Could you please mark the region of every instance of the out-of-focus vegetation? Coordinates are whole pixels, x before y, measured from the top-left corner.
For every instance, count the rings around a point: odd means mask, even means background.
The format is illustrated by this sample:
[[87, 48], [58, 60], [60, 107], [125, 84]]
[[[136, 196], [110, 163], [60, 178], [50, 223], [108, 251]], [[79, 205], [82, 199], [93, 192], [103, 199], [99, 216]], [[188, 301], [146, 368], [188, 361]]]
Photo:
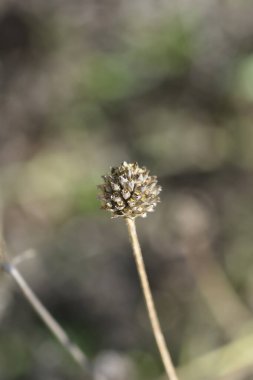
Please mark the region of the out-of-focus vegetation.
[[[150, 328], [124, 224], [121, 220], [111, 220], [99, 208], [96, 185], [101, 182], [100, 175], [125, 160], [138, 162], [157, 174], [163, 187], [162, 202], [152, 216], [137, 222], [148, 272], [161, 321], [175, 363], [183, 380], [251, 379], [253, 372], [252, 336], [253, 284], [253, 128], [252, 124], [253, 88], [253, 3], [240, 1], [122, 1], [94, 2], [33, 0], [26, 2], [2, 0], [0, 6], [0, 187], [4, 232], [11, 254], [15, 256], [31, 247], [38, 251], [36, 258], [20, 263], [20, 269], [43, 302], [94, 362], [97, 380], [158, 380], [164, 373]], [[0, 292], [0, 380], [81, 379], [82, 375], [34, 314], [10, 280], [2, 274]]]

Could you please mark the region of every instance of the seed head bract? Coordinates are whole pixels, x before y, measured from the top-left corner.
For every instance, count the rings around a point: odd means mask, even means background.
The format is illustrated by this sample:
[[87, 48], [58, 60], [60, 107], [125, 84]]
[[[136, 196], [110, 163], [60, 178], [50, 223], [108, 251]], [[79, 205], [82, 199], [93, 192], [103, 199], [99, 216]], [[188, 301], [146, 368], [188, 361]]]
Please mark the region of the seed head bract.
[[139, 216], [146, 217], [147, 212], [152, 212], [157, 204], [160, 200], [159, 195], [161, 188], [157, 183], [157, 177], [150, 175], [146, 167], [141, 167], [136, 163], [131, 163], [123, 162], [120, 166], [111, 168], [111, 172], [109, 174], [102, 176], [104, 183], [98, 186], [101, 192], [99, 198], [102, 204], [102, 209], [110, 211], [113, 217], [124, 217], [135, 218]]

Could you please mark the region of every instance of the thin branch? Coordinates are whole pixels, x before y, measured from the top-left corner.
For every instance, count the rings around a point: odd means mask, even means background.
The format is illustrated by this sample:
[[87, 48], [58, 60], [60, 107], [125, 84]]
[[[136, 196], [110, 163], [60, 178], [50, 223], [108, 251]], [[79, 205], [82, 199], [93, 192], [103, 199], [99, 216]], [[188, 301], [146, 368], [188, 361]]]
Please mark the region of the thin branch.
[[[239, 335], [240, 331], [250, 322], [252, 317], [251, 313], [243, 303], [230, 283], [221, 267], [219, 265], [211, 251], [210, 243], [209, 245], [207, 241], [203, 248], [188, 242], [187, 248], [185, 245], [185, 250], [182, 250], [192, 273], [196, 280], [196, 284], [210, 311], [217, 322], [231, 340], [232, 339]], [[226, 307], [224, 307], [224, 300], [226, 300]]]
[[167, 375], [170, 380], [178, 380], [178, 379], [173, 363], [162, 332], [160, 324], [155, 307], [151, 291], [146, 272], [142, 254], [136, 230], [135, 219], [125, 218], [128, 229], [130, 239], [137, 268], [148, 312], [149, 317], [158, 348], [165, 368]]
[[29, 249], [16, 256], [11, 261], [14, 266], [17, 266], [27, 260], [33, 259], [36, 255], [37, 252], [33, 249]]
[[21, 274], [15, 266], [7, 260], [6, 250], [4, 244], [0, 248], [0, 267], [3, 271], [11, 276], [20, 289], [24, 296], [38, 315], [43, 321], [47, 327], [61, 344], [78, 365], [87, 373], [87, 375], [91, 376], [88, 359], [77, 345], [71, 341], [69, 337], [63, 329], [55, 319], [51, 315], [38, 298], [32, 290]]

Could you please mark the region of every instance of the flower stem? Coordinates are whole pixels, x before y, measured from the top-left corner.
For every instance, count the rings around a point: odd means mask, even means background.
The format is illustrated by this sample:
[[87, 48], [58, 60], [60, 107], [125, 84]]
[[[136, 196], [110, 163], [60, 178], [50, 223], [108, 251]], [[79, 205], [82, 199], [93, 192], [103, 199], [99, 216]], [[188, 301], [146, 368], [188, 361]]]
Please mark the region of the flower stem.
[[16, 267], [12, 263], [7, 260], [7, 256], [2, 246], [0, 250], [0, 267], [5, 273], [9, 274], [16, 283], [22, 292], [24, 296], [38, 315], [43, 321], [48, 328], [78, 365], [90, 376], [90, 372], [88, 360], [87, 358], [81, 350], [76, 344], [72, 342], [64, 330], [52, 316], [40, 301], [30, 287]]
[[141, 250], [138, 238], [136, 229], [135, 220], [130, 218], [125, 218], [132, 247], [135, 260], [141, 284], [148, 313], [153, 332], [167, 375], [170, 380], [178, 380], [178, 378], [169, 352], [161, 328], [154, 303], [145, 267]]

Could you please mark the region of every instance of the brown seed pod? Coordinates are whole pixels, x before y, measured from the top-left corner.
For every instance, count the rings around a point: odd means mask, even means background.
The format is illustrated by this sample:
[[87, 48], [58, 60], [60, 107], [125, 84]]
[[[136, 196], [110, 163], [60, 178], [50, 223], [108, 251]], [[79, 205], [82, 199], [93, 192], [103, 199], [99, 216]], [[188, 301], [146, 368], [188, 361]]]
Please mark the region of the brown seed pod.
[[111, 173], [107, 175], [101, 176], [104, 180], [104, 184], [97, 186], [101, 191], [99, 198], [102, 204], [102, 209], [110, 211], [113, 217], [125, 217], [134, 218], [140, 216], [145, 218], [148, 212], [152, 212], [159, 201], [160, 201], [159, 194], [161, 190], [161, 186], [157, 185], [157, 176], [149, 176], [149, 171], [144, 167], [139, 167], [137, 163], [131, 163], [123, 162], [120, 166], [111, 168]]

